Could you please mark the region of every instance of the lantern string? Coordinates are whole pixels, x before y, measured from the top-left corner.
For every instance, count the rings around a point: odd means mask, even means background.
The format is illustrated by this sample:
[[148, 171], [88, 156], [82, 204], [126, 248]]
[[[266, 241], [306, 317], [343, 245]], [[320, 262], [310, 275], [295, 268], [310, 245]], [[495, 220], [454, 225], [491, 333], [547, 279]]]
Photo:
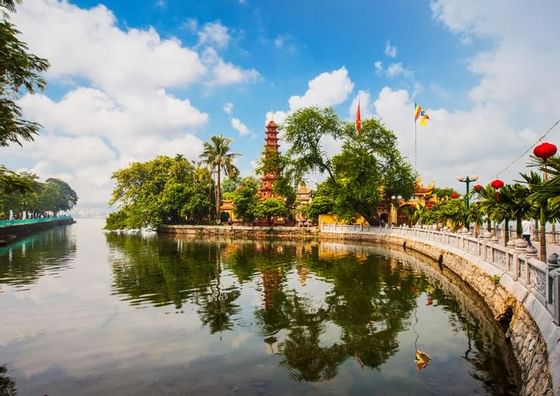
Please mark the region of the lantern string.
[[501, 171], [496, 174], [496, 178], [500, 176], [500, 175], [504, 173], [519, 160], [523, 158], [537, 143], [541, 141], [559, 124], [560, 124], [560, 118], [533, 144], [519, 156], [516, 158], [511, 162]]

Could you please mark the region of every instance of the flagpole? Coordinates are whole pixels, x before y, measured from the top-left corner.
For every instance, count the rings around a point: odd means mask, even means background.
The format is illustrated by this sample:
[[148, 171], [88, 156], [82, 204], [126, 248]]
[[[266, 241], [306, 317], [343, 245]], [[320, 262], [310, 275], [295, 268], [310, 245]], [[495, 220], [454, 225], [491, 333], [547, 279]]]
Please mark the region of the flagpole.
[[417, 165], [417, 123], [415, 118], [414, 123], [414, 167], [416, 172], [418, 172]]

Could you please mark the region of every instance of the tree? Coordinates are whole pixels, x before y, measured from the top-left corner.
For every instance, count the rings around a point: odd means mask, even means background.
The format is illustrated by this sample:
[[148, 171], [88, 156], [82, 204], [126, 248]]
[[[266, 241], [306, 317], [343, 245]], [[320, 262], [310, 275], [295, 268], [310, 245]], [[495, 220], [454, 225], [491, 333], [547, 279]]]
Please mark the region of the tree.
[[252, 222], [255, 218], [255, 209], [258, 204], [258, 189], [259, 185], [257, 180], [252, 177], [247, 177], [242, 179], [238, 188], [232, 196], [232, 198], [234, 205], [234, 210], [236, 217], [241, 219], [245, 223]]
[[62, 180], [55, 178], [50, 178], [46, 180], [46, 184], [52, 185], [58, 191], [59, 197], [60, 198], [57, 202], [55, 206], [54, 211], [66, 211], [70, 210], [74, 207], [78, 200], [78, 195], [67, 183]]
[[233, 162], [238, 155], [230, 152], [231, 139], [221, 135], [219, 136], [212, 136], [209, 142], [205, 142], [203, 152], [200, 157], [208, 165], [212, 171], [216, 173], [216, 218], [218, 225], [220, 222], [221, 190], [221, 174], [222, 170], [229, 178], [235, 178], [240, 172]]
[[110, 204], [120, 204], [120, 210], [125, 213], [115, 214], [107, 224], [106, 228], [111, 229], [113, 223], [120, 228], [137, 228], [147, 226], [157, 226], [163, 223], [201, 222], [207, 215], [213, 203], [208, 196], [209, 185], [211, 184], [211, 176], [207, 169], [197, 168], [182, 156], [178, 155], [174, 158], [163, 156], [158, 156], [153, 160], [143, 163], [133, 163], [128, 167], [114, 172], [112, 178], [117, 182], [112, 194]]
[[283, 201], [275, 198], [268, 198], [263, 201], [259, 202], [256, 206], [254, 212], [256, 218], [260, 218], [267, 219], [268, 225], [272, 225], [274, 218], [279, 217], [283, 217], [287, 216], [289, 212], [288, 209]]
[[[26, 44], [18, 39], [20, 33], [13, 24], [8, 21], [8, 14], [4, 12], [3, 18], [0, 22], [0, 146], [7, 146], [11, 143], [22, 145], [22, 141], [32, 141], [41, 126], [37, 123], [22, 119], [22, 111], [16, 100], [25, 92], [34, 93], [37, 89], [42, 90], [47, 85], [40, 73], [46, 71], [49, 65], [47, 60], [30, 53]], [[15, 2], [11, 0], [0, 0], [0, 8], [11, 12], [15, 11]]]
[[[363, 120], [361, 133], [356, 134], [353, 124], [340, 122], [333, 109], [320, 109], [311, 107], [299, 110], [288, 117], [284, 126], [286, 139], [291, 146], [287, 153], [290, 160], [290, 173], [297, 178], [314, 171], [327, 175], [325, 187], [334, 199], [334, 213], [345, 219], [360, 215], [371, 224], [378, 223], [377, 208], [385, 196], [400, 195], [406, 198], [412, 195], [414, 187], [414, 175], [411, 165], [401, 155], [397, 148], [397, 138], [376, 119]], [[342, 151], [330, 159], [324, 146], [325, 137], [342, 143]]]

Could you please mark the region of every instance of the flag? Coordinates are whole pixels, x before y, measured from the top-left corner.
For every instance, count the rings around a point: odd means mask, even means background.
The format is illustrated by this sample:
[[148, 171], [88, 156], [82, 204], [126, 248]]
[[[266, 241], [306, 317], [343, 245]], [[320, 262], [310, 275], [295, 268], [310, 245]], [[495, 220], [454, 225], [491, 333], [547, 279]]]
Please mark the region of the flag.
[[360, 106], [360, 102], [358, 102], [358, 104], [356, 114], [356, 118], [355, 125], [357, 134], [359, 134], [361, 130], [361, 121]]
[[422, 107], [417, 103], [415, 103], [415, 120], [416, 122], [423, 111]]
[[419, 124], [422, 126], [426, 126], [427, 122], [430, 118], [428, 114], [424, 111], [422, 109], [421, 114], [421, 116]]

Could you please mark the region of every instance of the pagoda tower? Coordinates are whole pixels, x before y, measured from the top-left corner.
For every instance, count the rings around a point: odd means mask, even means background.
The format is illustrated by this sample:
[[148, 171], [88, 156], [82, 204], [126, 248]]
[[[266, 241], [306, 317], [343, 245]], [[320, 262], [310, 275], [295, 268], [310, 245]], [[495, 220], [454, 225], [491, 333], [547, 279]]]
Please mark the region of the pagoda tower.
[[[265, 145], [264, 153], [265, 161], [272, 156], [279, 156], [279, 150], [277, 125], [271, 119], [266, 126]], [[268, 198], [275, 198], [279, 197], [273, 192], [273, 186], [278, 176], [277, 170], [271, 170], [261, 177], [261, 185], [259, 191], [259, 199], [264, 200]]]

